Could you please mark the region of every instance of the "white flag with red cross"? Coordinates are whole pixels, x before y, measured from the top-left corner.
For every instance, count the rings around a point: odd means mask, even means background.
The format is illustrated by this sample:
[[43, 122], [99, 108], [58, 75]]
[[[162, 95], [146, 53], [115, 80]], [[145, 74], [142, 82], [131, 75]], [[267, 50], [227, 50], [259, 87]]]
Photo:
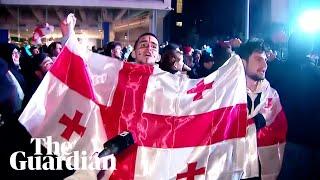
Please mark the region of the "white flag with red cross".
[[231, 57], [219, 70], [202, 79], [193, 80], [181, 75], [174, 75], [163, 71], [155, 66], [126, 63], [81, 49], [75, 37], [70, 37], [55, 63], [42, 82], [21, 116], [20, 121], [34, 137], [53, 136], [53, 140], [61, 142], [71, 142], [74, 150], [85, 150], [90, 154], [101, 150], [104, 142], [125, 130], [132, 132], [135, 144], [117, 156], [117, 166], [109, 179], [239, 179], [247, 164], [248, 150], [246, 146], [247, 113], [246, 106], [246, 88], [244, 71], [240, 58], [236, 56]]

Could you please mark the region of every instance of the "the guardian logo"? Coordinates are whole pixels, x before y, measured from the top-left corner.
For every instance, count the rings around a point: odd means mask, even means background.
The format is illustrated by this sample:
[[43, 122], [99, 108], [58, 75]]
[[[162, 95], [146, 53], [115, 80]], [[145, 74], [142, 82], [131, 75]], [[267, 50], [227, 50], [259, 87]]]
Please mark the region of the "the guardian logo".
[[[116, 166], [116, 160], [113, 154], [102, 158], [98, 158], [97, 153], [92, 155], [88, 155], [86, 151], [70, 151], [72, 144], [69, 142], [64, 142], [60, 144], [59, 142], [52, 141], [52, 137], [48, 136], [47, 138], [32, 138], [30, 143], [35, 142], [35, 155], [26, 157], [26, 153], [22, 151], [18, 151], [13, 153], [10, 157], [10, 164], [13, 169], [18, 170], [27, 170], [25, 169], [34, 170], [62, 170], [62, 164], [65, 160], [66, 168], [70, 170], [114, 170]], [[41, 145], [42, 143], [46, 145], [47, 151], [45, 155], [41, 152]]]

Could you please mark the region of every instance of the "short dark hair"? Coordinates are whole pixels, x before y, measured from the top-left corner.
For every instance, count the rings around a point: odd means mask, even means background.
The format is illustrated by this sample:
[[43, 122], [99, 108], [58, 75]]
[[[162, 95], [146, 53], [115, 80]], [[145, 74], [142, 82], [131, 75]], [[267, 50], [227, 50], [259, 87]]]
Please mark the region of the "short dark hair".
[[213, 55], [215, 63], [221, 64], [221, 65], [231, 57], [231, 45], [228, 44], [223, 41], [219, 41], [221, 42], [216, 43], [212, 51], [213, 51]]
[[174, 53], [174, 52], [178, 51], [183, 54], [183, 53], [180, 49], [178, 45], [174, 43], [170, 43], [163, 48], [163, 53], [166, 53], [170, 51]]
[[148, 35], [152, 36], [157, 39], [158, 43], [159, 41], [156, 35], [152, 33], [148, 32], [146, 33], [144, 33], [140, 35], [137, 39], [134, 44], [134, 50], [135, 50], [137, 45], [139, 41], [143, 36], [147, 36]]
[[48, 54], [51, 56], [53, 56], [53, 50], [56, 48], [57, 44], [63, 45], [61, 43], [61, 42], [54, 41], [56, 42], [52, 42], [48, 47]]
[[105, 46], [104, 51], [104, 55], [112, 57], [111, 56], [111, 50], [115, 49], [116, 46], [118, 46], [122, 47], [121, 43], [119, 42], [112, 41], [110, 42]]
[[201, 56], [200, 61], [200, 63], [210, 62], [214, 62], [214, 58], [213, 58], [212, 54], [206, 51], [204, 51]]
[[178, 45], [173, 43], [169, 43], [168, 45], [164, 47], [160, 62], [159, 63], [159, 68], [165, 71], [172, 73], [176, 73], [178, 71], [174, 70], [173, 69], [173, 68], [175, 61], [176, 58], [178, 58], [180, 57], [176, 54], [178, 53], [183, 54], [182, 50], [181, 52]]
[[240, 46], [237, 53], [243, 59], [247, 61], [252, 53], [257, 52], [266, 52], [267, 50], [267, 48], [263, 40], [259, 39], [255, 39], [257, 40], [250, 40]]
[[34, 49], [40, 49], [38, 47], [33, 45], [33, 46], [30, 47], [30, 49], [31, 53]]
[[35, 71], [41, 69], [40, 64], [41, 66], [41, 64], [44, 60], [45, 58], [49, 57], [48, 54], [44, 53], [41, 53], [37, 54], [33, 57], [31, 65], [32, 66], [32, 70]]

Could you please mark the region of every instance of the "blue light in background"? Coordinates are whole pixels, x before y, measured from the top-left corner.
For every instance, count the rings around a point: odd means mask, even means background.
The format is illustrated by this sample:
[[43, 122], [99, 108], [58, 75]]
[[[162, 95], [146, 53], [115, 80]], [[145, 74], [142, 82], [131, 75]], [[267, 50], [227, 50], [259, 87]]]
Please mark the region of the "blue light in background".
[[298, 18], [298, 23], [300, 28], [303, 32], [310, 33], [315, 33], [320, 32], [320, 9], [316, 9], [314, 10], [307, 10], [302, 13]]

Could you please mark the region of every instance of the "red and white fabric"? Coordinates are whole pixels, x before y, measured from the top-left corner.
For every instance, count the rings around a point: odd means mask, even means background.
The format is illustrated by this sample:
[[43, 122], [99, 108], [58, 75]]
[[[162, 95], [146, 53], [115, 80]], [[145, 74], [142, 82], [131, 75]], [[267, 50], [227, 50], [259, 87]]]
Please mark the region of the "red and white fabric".
[[[287, 127], [287, 122], [286, 117], [281, 105], [279, 96], [276, 90], [272, 88], [266, 79], [259, 83], [256, 91], [252, 92], [248, 89], [247, 89], [249, 96], [254, 97], [254, 93], [255, 94], [261, 93], [260, 102], [249, 114], [249, 119], [255, 116], [259, 113], [263, 115], [266, 121], [266, 126], [260, 129], [257, 133], [257, 141], [259, 160], [261, 164], [261, 178], [264, 180], [272, 180], [276, 179], [280, 171], [282, 163], [284, 148], [286, 139]], [[249, 120], [250, 121], [253, 123], [253, 121]]]
[[[104, 142], [125, 130], [132, 132], [135, 144], [117, 156], [117, 168], [111, 175], [109, 179], [239, 179], [243, 173], [248, 160], [249, 151], [246, 145], [247, 114], [246, 105], [246, 88], [244, 70], [239, 56], [233, 56], [216, 72], [203, 79], [191, 80], [182, 75], [173, 75], [163, 71], [155, 66], [126, 63], [81, 49], [73, 35], [67, 42], [61, 53], [27, 106], [20, 118], [20, 122], [26, 127], [33, 137], [53, 136], [53, 140], [61, 142], [70, 141], [73, 145], [72, 150], [85, 150], [90, 154], [101, 150]], [[65, 132], [71, 118], [75, 128]]]
[[46, 23], [43, 25], [36, 26], [36, 27], [33, 33], [32, 39], [32, 43], [36, 45], [38, 45], [42, 43], [41, 40], [41, 38], [45, 37], [45, 36], [54, 32], [54, 26], [50, 25], [47, 23]]

